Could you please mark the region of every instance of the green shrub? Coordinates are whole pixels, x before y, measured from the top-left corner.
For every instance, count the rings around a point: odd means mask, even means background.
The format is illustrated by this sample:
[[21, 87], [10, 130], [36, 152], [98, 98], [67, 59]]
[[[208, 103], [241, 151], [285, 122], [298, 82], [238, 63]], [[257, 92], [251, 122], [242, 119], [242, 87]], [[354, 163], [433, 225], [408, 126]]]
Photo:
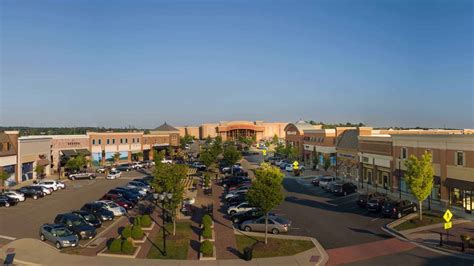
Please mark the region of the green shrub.
[[205, 240], [205, 241], [201, 243], [200, 250], [201, 254], [202, 252], [204, 256], [212, 256], [213, 254], [213, 247], [212, 243], [208, 240]]
[[152, 223], [151, 217], [148, 215], [143, 215], [140, 220], [140, 225], [143, 227], [150, 227]]
[[121, 239], [114, 239], [111, 243], [109, 247], [109, 251], [112, 252], [119, 252], [121, 251], [122, 241]]
[[121, 250], [123, 253], [130, 254], [134, 252], [134, 248], [132, 242], [130, 240], [127, 240], [123, 241], [122, 245]]
[[139, 226], [133, 226], [133, 228], [131, 234], [132, 238], [136, 240], [142, 239], [144, 234], [141, 228], [141, 226], [137, 225]]
[[137, 216], [136, 217], [135, 216], [133, 220], [133, 224], [134, 226], [138, 226], [140, 225], [141, 217], [142, 216]]
[[212, 219], [210, 215], [207, 214], [203, 216], [202, 219], [202, 223], [204, 227], [210, 227], [212, 224]]
[[122, 230], [121, 235], [124, 239], [127, 239], [131, 237], [132, 229], [131, 225], [128, 225]]
[[210, 227], [204, 227], [203, 231], [202, 232], [202, 236], [206, 239], [211, 239], [212, 237], [212, 231]]

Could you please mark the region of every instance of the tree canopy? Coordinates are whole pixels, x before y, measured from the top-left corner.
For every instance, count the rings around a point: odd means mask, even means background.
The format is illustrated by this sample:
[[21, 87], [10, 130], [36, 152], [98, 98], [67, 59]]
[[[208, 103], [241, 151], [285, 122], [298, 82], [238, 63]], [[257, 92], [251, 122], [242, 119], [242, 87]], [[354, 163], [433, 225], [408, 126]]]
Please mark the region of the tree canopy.
[[422, 220], [422, 202], [431, 194], [432, 186], [433, 188], [434, 170], [432, 164], [432, 155], [426, 151], [419, 160], [415, 155], [411, 155], [405, 162], [406, 170], [404, 176], [405, 181], [410, 188], [411, 193], [415, 196], [419, 203], [419, 219]]
[[240, 151], [239, 152], [235, 146], [236, 145], [226, 145], [225, 149], [224, 147], [223, 158], [227, 165], [233, 165], [239, 161], [242, 157], [242, 155]]

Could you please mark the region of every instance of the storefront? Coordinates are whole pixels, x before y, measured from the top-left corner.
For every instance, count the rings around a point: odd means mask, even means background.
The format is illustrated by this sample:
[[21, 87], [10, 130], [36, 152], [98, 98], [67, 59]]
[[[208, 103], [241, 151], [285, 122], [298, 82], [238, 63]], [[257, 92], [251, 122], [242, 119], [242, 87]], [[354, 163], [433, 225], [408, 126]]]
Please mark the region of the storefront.
[[474, 182], [470, 182], [462, 180], [454, 179], [450, 178], [446, 178], [445, 185], [448, 189], [449, 197], [449, 204], [458, 207], [463, 208], [466, 213], [472, 213], [473, 206]]

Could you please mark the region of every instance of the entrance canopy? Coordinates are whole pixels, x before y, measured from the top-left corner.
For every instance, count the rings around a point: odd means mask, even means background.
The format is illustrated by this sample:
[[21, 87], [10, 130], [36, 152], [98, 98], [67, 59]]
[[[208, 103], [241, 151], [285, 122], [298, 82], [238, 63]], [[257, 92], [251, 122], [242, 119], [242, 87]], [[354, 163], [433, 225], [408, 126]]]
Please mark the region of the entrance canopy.
[[474, 182], [471, 182], [457, 179], [447, 178], [446, 177], [445, 185], [446, 187], [451, 188], [455, 188], [467, 190], [474, 190]]

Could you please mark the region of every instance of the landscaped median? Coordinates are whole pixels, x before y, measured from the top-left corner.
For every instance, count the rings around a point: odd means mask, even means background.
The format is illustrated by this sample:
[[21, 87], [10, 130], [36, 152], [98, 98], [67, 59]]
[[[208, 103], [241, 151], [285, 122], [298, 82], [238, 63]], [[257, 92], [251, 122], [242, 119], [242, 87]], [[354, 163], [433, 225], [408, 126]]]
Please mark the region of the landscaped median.
[[429, 213], [423, 213], [423, 218], [420, 222], [419, 216], [417, 214], [413, 214], [404, 218], [399, 219], [400, 221], [401, 222], [393, 226], [393, 229], [400, 231], [412, 229], [425, 226], [444, 223], [444, 221], [442, 217], [443, 214], [439, 212], [431, 212]]
[[205, 214], [202, 218], [201, 225], [201, 230], [202, 228], [200, 239], [201, 245], [200, 243], [200, 248], [199, 259], [202, 260], [215, 260], [216, 258], [216, 249], [214, 245], [215, 238], [214, 229], [214, 223], [211, 216], [209, 214]]
[[149, 215], [140, 215], [133, 218], [133, 225], [128, 225], [124, 227], [119, 229], [119, 236], [108, 240], [106, 248], [101, 251], [96, 255], [101, 256], [110, 256], [115, 257], [136, 258], [141, 248], [141, 244], [145, 243], [149, 233], [144, 233], [142, 227], [147, 228], [147, 230], [154, 227], [154, 225]]
[[[163, 243], [163, 228], [161, 228], [155, 239], [152, 240], [154, 244], [149, 251], [146, 258], [153, 259], [165, 259], [182, 260], [186, 260], [187, 258], [189, 243], [192, 234], [191, 223], [187, 221], [183, 222], [176, 222], [176, 233], [174, 236], [169, 234], [166, 237], [167, 256], [163, 255], [164, 248]], [[173, 232], [173, 225], [168, 223], [165, 227], [167, 232]]]
[[328, 259], [328, 256], [326, 252], [316, 239], [304, 236], [280, 235], [276, 235], [268, 234], [268, 242], [266, 245], [265, 242], [264, 233], [249, 232], [243, 232], [238, 230], [234, 230], [236, 241], [238, 251], [245, 257], [245, 249], [251, 248], [252, 252], [252, 258], [258, 259], [262, 259], [276, 257], [289, 257], [294, 256], [298, 261], [305, 262], [311, 261], [316, 265], [325, 265]]

